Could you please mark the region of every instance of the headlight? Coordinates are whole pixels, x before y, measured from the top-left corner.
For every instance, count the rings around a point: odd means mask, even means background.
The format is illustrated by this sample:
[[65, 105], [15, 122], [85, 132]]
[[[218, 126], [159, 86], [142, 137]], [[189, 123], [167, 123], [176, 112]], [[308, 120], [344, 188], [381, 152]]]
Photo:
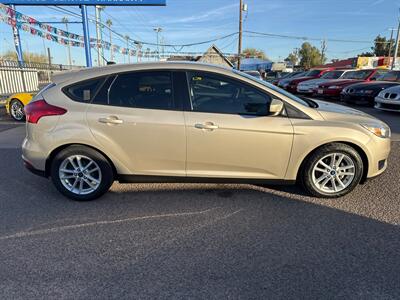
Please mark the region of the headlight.
[[361, 124], [362, 128], [363, 127], [372, 133], [381, 138], [390, 138], [391, 134], [390, 128], [381, 124]]
[[328, 89], [339, 89], [343, 87], [334, 85], [332, 85], [334, 86], [329, 86]]

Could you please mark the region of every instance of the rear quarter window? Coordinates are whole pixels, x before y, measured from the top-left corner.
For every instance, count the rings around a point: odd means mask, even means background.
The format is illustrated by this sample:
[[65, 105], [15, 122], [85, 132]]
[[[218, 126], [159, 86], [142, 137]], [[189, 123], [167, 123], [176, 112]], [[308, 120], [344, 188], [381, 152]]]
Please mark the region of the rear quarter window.
[[70, 98], [75, 101], [82, 102], [88, 102], [92, 100], [97, 90], [100, 86], [104, 80], [104, 78], [98, 78], [96, 79], [88, 80], [76, 83], [73, 84], [68, 86], [63, 89], [64, 93]]

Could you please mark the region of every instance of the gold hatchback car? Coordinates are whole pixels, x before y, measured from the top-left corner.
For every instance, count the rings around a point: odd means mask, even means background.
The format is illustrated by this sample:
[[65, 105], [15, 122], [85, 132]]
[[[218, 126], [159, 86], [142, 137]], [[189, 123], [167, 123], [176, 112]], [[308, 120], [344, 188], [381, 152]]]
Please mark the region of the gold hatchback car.
[[78, 200], [92, 200], [104, 194], [115, 180], [122, 182], [237, 182], [264, 184], [300, 182], [310, 194], [320, 197], [338, 197], [346, 194], [368, 178], [379, 175], [386, 169], [390, 146], [390, 129], [385, 123], [357, 110], [326, 102], [301, 99], [259, 79], [238, 71], [205, 64], [173, 62], [119, 65], [88, 69], [61, 74], [35, 97], [25, 109], [27, 120], [27, 134], [23, 144], [23, 158], [26, 167], [35, 173], [51, 178], [57, 189], [67, 197]]

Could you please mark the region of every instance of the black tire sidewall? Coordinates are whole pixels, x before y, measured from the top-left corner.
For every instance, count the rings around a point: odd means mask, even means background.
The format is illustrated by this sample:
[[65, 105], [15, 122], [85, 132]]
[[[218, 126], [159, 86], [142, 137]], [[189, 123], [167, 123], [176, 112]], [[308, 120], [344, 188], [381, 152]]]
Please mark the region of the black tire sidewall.
[[[59, 192], [60, 192], [65, 196], [71, 199], [79, 201], [88, 201], [93, 200], [101, 196], [108, 191], [114, 180], [114, 176], [112, 167], [108, 161], [102, 154], [95, 150], [87, 146], [73, 145], [60, 151], [54, 158], [51, 163], [50, 175], [53, 183]], [[71, 192], [65, 188], [61, 181], [59, 177], [59, 168], [62, 162], [68, 157], [73, 155], [81, 155], [86, 156], [94, 160], [98, 165], [100, 169], [102, 174], [102, 178], [99, 187], [93, 192], [89, 194], [83, 195], [78, 195]]]
[[[316, 150], [307, 160], [303, 167], [301, 179], [302, 184], [309, 193], [314, 196], [325, 198], [335, 198], [343, 196], [352, 191], [360, 182], [362, 178], [364, 169], [363, 162], [361, 157], [355, 149], [345, 144], [336, 143], [328, 145]], [[339, 192], [335, 193], [325, 193], [319, 190], [314, 184], [312, 178], [312, 171], [315, 165], [321, 158], [334, 152], [344, 154], [348, 156], [352, 159], [355, 166], [355, 175], [351, 184], [343, 190]]]

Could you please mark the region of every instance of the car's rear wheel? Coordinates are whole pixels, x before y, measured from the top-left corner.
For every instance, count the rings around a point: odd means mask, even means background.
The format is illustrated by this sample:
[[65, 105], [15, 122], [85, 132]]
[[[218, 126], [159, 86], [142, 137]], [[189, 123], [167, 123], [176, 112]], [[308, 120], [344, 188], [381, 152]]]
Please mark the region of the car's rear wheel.
[[10, 102], [10, 114], [13, 119], [17, 121], [24, 121], [25, 119], [25, 117], [24, 106], [20, 100], [16, 99], [12, 99]]
[[85, 201], [96, 199], [106, 193], [114, 181], [113, 170], [107, 159], [100, 153], [89, 147], [77, 145], [74, 145], [60, 151], [53, 160], [51, 167], [51, 177], [54, 184], [61, 193], [69, 198], [76, 200]]
[[320, 197], [331, 198], [340, 197], [352, 191], [359, 183], [362, 177], [363, 171], [363, 162], [358, 152], [353, 148], [345, 144], [338, 143], [335, 143], [321, 147], [314, 152], [306, 159], [303, 165], [300, 177], [302, 184], [307, 191], [314, 196]]

